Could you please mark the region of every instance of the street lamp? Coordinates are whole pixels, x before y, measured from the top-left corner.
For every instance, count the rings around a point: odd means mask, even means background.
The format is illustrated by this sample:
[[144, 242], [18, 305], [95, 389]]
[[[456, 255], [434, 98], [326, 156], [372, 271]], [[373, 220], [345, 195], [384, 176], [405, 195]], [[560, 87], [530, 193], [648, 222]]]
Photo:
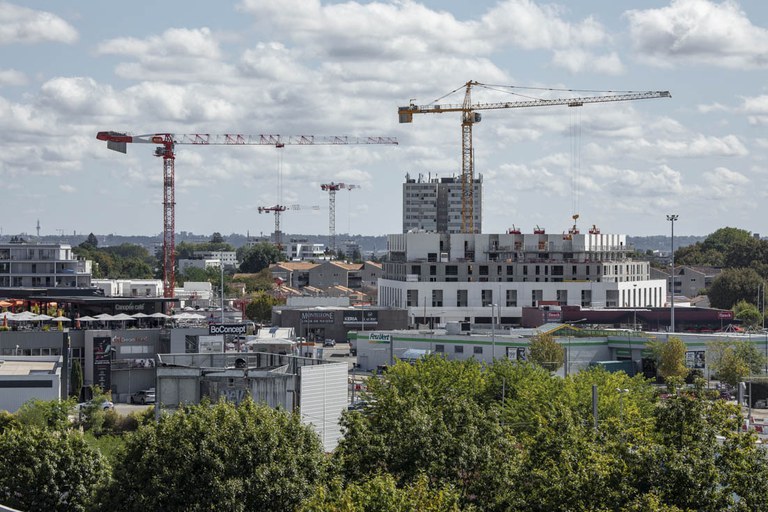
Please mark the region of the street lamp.
[[622, 398], [625, 393], [629, 392], [629, 389], [616, 388], [616, 390], [619, 394], [620, 416], [620, 421], [623, 421], [623, 402]]
[[671, 224], [671, 275], [670, 279], [671, 289], [670, 298], [671, 296], [670, 309], [670, 332], [675, 333], [675, 325], [674, 306], [675, 294], [674, 261], [674, 224], [678, 219], [678, 214], [667, 214], [666, 218]]
[[633, 323], [633, 328], [636, 332], [637, 330], [637, 296], [636, 298], [637, 292], [637, 284], [633, 284], [633, 310], [634, 314]]
[[490, 304], [492, 311], [492, 323], [491, 327], [492, 327], [491, 331], [492, 337], [492, 361], [495, 357], [495, 327], [496, 323], [495, 310], [496, 304]]

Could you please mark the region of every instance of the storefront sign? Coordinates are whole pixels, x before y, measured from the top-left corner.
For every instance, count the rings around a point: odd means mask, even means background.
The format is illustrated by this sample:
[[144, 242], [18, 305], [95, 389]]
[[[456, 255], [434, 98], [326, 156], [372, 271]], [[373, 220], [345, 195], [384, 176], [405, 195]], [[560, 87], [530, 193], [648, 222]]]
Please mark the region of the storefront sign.
[[331, 324], [335, 323], [335, 317], [333, 311], [302, 311], [300, 314], [300, 319], [302, 323], [307, 324]]
[[378, 311], [374, 310], [351, 310], [343, 312], [343, 323], [348, 324], [362, 324], [364, 318], [364, 323], [369, 324], [378, 324]]
[[705, 360], [706, 351], [686, 351], [685, 355], [685, 359], [686, 367], [696, 369], [703, 369], [706, 367]]
[[391, 335], [389, 334], [374, 333], [370, 333], [368, 337], [369, 344], [387, 344], [391, 343]]
[[220, 335], [224, 334], [233, 335], [245, 335], [247, 332], [247, 328], [246, 324], [209, 324], [209, 335]]

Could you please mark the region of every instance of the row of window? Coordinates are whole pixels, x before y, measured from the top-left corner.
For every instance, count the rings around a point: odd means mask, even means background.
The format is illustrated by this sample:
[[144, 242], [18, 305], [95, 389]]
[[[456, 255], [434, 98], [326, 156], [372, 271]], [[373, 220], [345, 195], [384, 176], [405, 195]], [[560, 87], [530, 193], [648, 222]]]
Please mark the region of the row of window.
[[[445, 345], [441, 344], [435, 344], [435, 353], [445, 353]], [[479, 355], [483, 355], [483, 346], [473, 346], [473, 354]], [[464, 353], [464, 345], [454, 345], [454, 353]]]

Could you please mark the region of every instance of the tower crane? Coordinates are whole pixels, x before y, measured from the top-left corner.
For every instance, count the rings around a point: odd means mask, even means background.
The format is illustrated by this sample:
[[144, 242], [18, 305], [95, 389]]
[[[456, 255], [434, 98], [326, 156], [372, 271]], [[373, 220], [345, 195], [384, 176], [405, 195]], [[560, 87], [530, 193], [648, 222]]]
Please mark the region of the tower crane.
[[275, 205], [273, 206], [262, 206], [258, 207], [258, 214], [274, 212], [275, 220], [275, 244], [279, 250], [283, 250], [282, 237], [282, 233], [280, 223], [281, 214], [288, 210], [301, 210], [305, 209], [318, 210], [320, 209], [319, 205], [308, 206], [296, 205], [287, 206], [279, 205]]
[[164, 189], [163, 202], [163, 277], [164, 297], [172, 298], [174, 294], [175, 280], [175, 145], [194, 145], [207, 146], [214, 145], [235, 146], [252, 145], [282, 147], [286, 145], [340, 145], [363, 144], [382, 144], [397, 145], [397, 140], [393, 137], [315, 136], [311, 135], [285, 136], [278, 135], [214, 134], [201, 133], [187, 134], [160, 133], [135, 135], [112, 131], [97, 132], [97, 140], [107, 141], [107, 148], [126, 154], [128, 143], [138, 143], [157, 144], [153, 155], [163, 158], [163, 185]]
[[280, 217], [282, 213], [288, 209], [286, 206], [280, 205], [273, 205], [275, 206], [266, 207], [258, 206], [258, 214], [264, 213], [268, 213], [273, 212], [275, 219], [275, 244], [278, 250], [282, 250], [282, 234], [280, 226]]
[[[496, 86], [484, 84], [474, 81], [468, 81], [464, 85], [426, 105], [415, 105], [412, 99], [408, 106], [398, 107], [399, 123], [412, 123], [414, 114], [438, 114], [446, 112], [460, 112], [462, 132], [462, 172], [461, 176], [462, 192], [462, 233], [474, 233], [474, 152], [472, 138], [472, 126], [481, 121], [481, 114], [476, 111], [512, 108], [555, 106], [579, 107], [586, 104], [672, 97], [669, 91], [649, 91], [645, 92], [629, 91], [614, 92], [610, 91], [587, 91], [567, 90], [571, 92], [600, 92], [608, 94], [579, 97], [542, 99], [518, 95], [526, 99], [518, 101], [487, 103], [473, 103], [471, 97], [472, 87], [483, 87], [489, 89], [511, 86]], [[442, 104], [436, 102], [462, 89], [466, 90], [462, 104]]]
[[329, 196], [329, 247], [335, 254], [336, 250], [336, 241], [335, 218], [336, 192], [342, 189], [348, 189], [351, 187], [357, 187], [354, 185], [350, 185], [342, 183], [338, 183], [330, 182], [332, 183], [321, 184], [321, 190], [328, 192]]

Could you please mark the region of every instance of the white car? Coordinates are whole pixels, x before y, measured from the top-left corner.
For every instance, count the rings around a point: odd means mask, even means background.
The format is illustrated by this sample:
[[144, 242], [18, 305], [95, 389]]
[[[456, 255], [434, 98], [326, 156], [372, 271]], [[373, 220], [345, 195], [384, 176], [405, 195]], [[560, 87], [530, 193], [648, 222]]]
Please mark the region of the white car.
[[[75, 406], [76, 411], [80, 412], [83, 410], [88, 408], [92, 406], [92, 401], [85, 402], [79, 403]], [[114, 408], [113, 402], [108, 400], [104, 400], [101, 404], [101, 410], [109, 410]]]

